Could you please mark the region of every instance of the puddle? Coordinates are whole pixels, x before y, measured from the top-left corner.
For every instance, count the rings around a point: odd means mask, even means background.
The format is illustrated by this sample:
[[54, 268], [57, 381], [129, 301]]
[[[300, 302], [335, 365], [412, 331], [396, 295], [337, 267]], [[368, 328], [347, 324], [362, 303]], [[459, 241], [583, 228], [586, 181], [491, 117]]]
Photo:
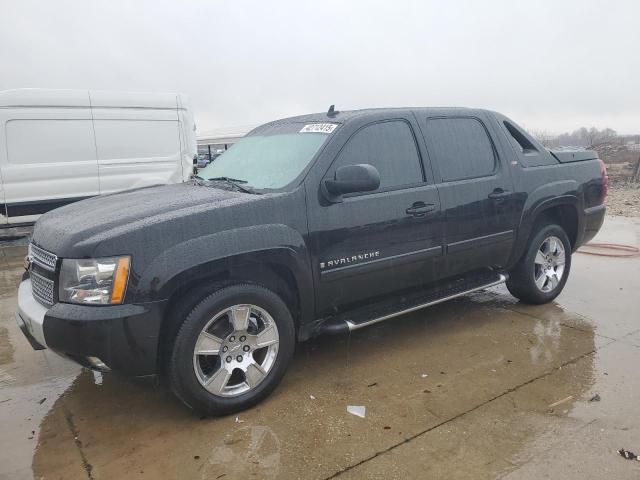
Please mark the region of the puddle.
[[[223, 478], [323, 478], [342, 468], [409, 439], [575, 358], [594, 349], [593, 332], [564, 328], [555, 320], [537, 320], [495, 305], [495, 301], [473, 295], [365, 329], [346, 337], [325, 337], [300, 345], [291, 369], [275, 393], [253, 409], [238, 414], [241, 422], [235, 422], [235, 416], [201, 419], [189, 412], [164, 386], [124, 379], [112, 374], [81, 373], [61, 397], [54, 402], [42, 425], [42, 432], [55, 431], [66, 411], [72, 414], [73, 427], [96, 477], [115, 478], [133, 470], [153, 478], [212, 478], [224, 474]], [[78, 452], [69, 436], [67, 450], [60, 452], [60, 438], [53, 442], [43, 435], [33, 458], [33, 474], [57, 473], [50, 468], [55, 458], [60, 473], [78, 465]], [[592, 364], [585, 362], [572, 370], [571, 381], [564, 386], [578, 400], [592, 387]], [[501, 453], [516, 457], [531, 439], [545, 431], [526, 422], [518, 430], [520, 437]], [[532, 390], [531, 399], [550, 396], [542, 402], [546, 406], [556, 400], [557, 391], [539, 392]], [[365, 419], [347, 413], [347, 406], [356, 403], [366, 406]], [[505, 416], [508, 421], [519, 422], [517, 417]], [[562, 405], [571, 411], [573, 402]]]

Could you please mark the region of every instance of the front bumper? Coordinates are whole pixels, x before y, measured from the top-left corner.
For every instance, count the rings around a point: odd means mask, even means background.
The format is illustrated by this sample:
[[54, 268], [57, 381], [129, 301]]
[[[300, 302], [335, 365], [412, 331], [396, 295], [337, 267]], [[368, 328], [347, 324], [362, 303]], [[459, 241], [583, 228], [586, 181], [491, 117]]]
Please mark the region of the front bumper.
[[30, 279], [26, 278], [21, 282], [18, 292], [18, 310], [16, 314], [17, 323], [31, 344], [36, 349], [48, 348], [85, 366], [92, 366], [89, 358], [96, 357], [113, 370], [132, 376], [148, 375], [157, 373], [158, 350], [160, 327], [167, 301], [161, 301], [138, 304], [106, 306], [91, 306], [57, 303], [48, 309], [33, 298]]
[[46, 343], [44, 339], [43, 324], [47, 308], [35, 300], [32, 293], [31, 280], [27, 278], [20, 283], [18, 290], [18, 310], [16, 313], [16, 320], [20, 328], [27, 338], [34, 349], [41, 350], [46, 348]]

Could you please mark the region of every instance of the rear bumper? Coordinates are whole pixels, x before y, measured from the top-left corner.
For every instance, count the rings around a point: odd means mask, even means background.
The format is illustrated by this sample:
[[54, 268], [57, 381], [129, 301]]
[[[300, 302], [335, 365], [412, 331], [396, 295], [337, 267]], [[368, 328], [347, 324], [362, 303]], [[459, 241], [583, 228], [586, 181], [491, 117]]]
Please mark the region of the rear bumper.
[[106, 306], [87, 306], [58, 303], [48, 309], [36, 301], [32, 296], [30, 280], [27, 278], [19, 285], [17, 322], [34, 349], [48, 348], [85, 366], [90, 366], [89, 357], [96, 357], [109, 368], [127, 375], [137, 376], [157, 373], [157, 366], [159, 334], [166, 301], [128, 305]]
[[603, 225], [606, 212], [606, 206], [603, 204], [597, 206], [584, 209], [584, 217], [583, 228], [580, 237], [576, 243], [575, 249], [593, 239]]

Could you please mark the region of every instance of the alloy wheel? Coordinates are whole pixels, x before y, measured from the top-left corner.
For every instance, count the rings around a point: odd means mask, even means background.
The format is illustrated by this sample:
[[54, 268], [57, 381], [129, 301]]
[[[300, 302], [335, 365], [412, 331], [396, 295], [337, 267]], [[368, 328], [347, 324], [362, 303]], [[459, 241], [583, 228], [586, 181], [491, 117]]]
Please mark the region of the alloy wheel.
[[555, 236], [549, 236], [541, 244], [536, 254], [534, 261], [534, 280], [537, 287], [540, 291], [547, 293], [555, 289], [561, 281], [564, 272], [565, 262], [565, 249], [561, 240]]
[[242, 304], [229, 307], [219, 312], [209, 320], [199, 335], [194, 348], [193, 361], [194, 370], [201, 385], [212, 394], [217, 396], [230, 397], [241, 395], [257, 387], [266, 377], [274, 366], [278, 354], [279, 338], [277, 325], [269, 313], [256, 305]]

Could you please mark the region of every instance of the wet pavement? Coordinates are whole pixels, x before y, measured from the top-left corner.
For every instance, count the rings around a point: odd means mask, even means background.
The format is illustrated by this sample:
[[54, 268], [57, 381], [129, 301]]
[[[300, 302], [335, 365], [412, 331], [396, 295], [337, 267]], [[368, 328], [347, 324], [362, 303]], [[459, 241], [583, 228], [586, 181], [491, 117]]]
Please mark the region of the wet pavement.
[[[201, 419], [189, 412], [166, 388], [151, 381], [135, 381], [83, 369], [46, 351], [33, 351], [14, 322], [16, 286], [21, 275], [23, 247], [11, 245], [0, 251], [0, 479], [223, 478], [501, 478], [640, 478], [640, 463], [623, 459], [615, 451], [622, 447], [640, 454], [640, 313], [640, 258], [626, 259], [575, 255], [570, 280], [555, 303], [536, 307], [520, 304], [501, 286], [378, 324], [343, 338], [321, 338], [299, 345], [293, 364], [276, 392], [258, 406], [237, 416]], [[640, 219], [610, 217], [597, 240], [640, 245]], [[366, 406], [365, 419], [347, 413], [347, 405]]]

